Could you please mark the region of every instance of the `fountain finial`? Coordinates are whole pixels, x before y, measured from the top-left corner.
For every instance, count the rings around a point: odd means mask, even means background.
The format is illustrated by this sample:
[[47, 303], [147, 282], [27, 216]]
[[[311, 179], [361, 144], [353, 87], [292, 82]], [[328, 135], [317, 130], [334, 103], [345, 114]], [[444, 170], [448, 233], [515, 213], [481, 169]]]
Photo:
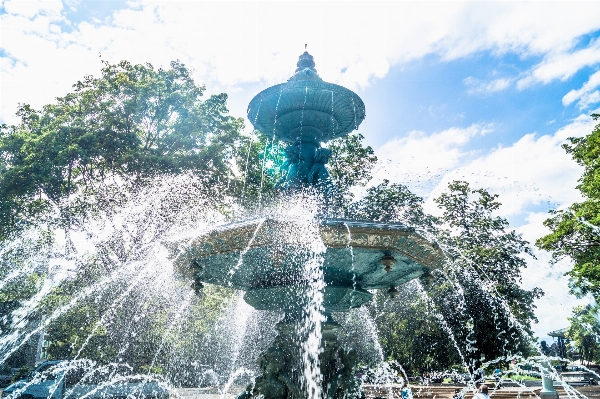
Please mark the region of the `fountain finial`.
[[[312, 70], [316, 75], [317, 71], [315, 68], [315, 64], [313, 56], [311, 55], [306, 51], [301, 55], [300, 54], [299, 60], [297, 64], [297, 68], [295, 71], [296, 73], [308, 68], [308, 69]], [[306, 43], [305, 46], [306, 48]]]

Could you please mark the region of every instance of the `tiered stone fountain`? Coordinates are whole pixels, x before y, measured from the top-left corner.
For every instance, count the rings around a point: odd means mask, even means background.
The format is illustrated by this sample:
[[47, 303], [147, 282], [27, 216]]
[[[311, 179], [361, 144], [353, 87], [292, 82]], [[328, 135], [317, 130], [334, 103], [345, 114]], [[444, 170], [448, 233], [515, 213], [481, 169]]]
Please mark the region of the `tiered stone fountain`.
[[[312, 299], [310, 276], [306, 276], [305, 265], [313, 255], [298, 224], [274, 219], [260, 219], [226, 225], [194, 240], [177, 262], [180, 269], [194, 279], [197, 288], [206, 283], [226, 286], [245, 291], [244, 300], [256, 309], [278, 311], [285, 315], [276, 327], [279, 334], [269, 349], [257, 361], [263, 373], [239, 398], [307, 398], [306, 381], [302, 382], [303, 371], [301, 342], [306, 338], [299, 325], [302, 321], [304, 309]], [[355, 375], [356, 355], [338, 346], [336, 332], [338, 326], [331, 317], [332, 312], [343, 312], [363, 305], [371, 300], [374, 289], [385, 289], [393, 296], [397, 286], [427, 274], [440, 265], [444, 257], [440, 249], [403, 224], [323, 218], [318, 233], [325, 247], [320, 268], [323, 284], [319, 289], [323, 296], [320, 308], [323, 314], [321, 326], [322, 338], [319, 360], [323, 395], [328, 398], [361, 396]], [[331, 153], [320, 144], [345, 135], [357, 128], [365, 117], [365, 106], [357, 94], [341, 86], [325, 82], [318, 76], [312, 55], [304, 52], [300, 57], [295, 74], [285, 83], [268, 88], [257, 95], [249, 104], [248, 117], [257, 131], [288, 144], [284, 176], [277, 185], [290, 195], [304, 189], [319, 191], [327, 197], [336, 194], [325, 165]]]

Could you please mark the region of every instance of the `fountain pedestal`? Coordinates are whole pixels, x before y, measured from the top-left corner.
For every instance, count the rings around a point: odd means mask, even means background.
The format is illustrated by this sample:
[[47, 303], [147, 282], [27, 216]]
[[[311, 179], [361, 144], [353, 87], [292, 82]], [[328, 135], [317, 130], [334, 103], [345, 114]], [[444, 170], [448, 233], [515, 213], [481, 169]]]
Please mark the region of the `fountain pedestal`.
[[558, 392], [554, 389], [553, 385], [552, 370], [550, 363], [542, 363], [540, 370], [542, 377], [542, 388], [539, 395], [541, 399], [558, 399], [559, 397]]
[[[278, 334], [269, 348], [259, 356], [257, 362], [262, 374], [239, 395], [237, 399], [246, 399], [260, 397], [266, 399], [306, 399], [305, 388], [302, 383], [303, 379], [304, 366], [301, 361], [302, 343], [302, 317], [286, 315], [283, 320], [276, 324]], [[332, 319], [330, 315], [326, 315], [326, 320], [321, 324], [322, 338], [322, 351], [319, 356], [320, 370], [322, 378], [321, 384], [326, 398], [338, 399], [361, 396], [360, 383], [354, 376], [358, 359], [355, 352], [346, 350], [339, 345], [337, 337], [338, 324]]]

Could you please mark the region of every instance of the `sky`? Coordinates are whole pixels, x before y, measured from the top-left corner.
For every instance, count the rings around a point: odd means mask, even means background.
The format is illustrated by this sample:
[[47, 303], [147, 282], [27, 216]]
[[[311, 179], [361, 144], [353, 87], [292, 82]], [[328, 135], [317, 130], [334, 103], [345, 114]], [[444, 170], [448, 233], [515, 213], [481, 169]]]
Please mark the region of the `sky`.
[[[16, 123], [15, 112], [19, 103], [28, 103], [37, 109], [70, 91], [74, 83], [87, 75], [99, 75], [102, 59], [114, 63], [122, 60], [168, 67], [171, 60], [180, 60], [193, 70], [195, 81], [206, 84], [207, 94], [227, 92], [232, 115], [245, 117], [247, 104], [259, 91], [290, 78], [305, 44], [315, 58], [317, 71], [324, 80], [346, 86], [359, 94], [366, 106], [366, 118], [358, 130], [380, 158], [372, 184], [385, 179], [404, 184], [424, 198], [428, 212], [438, 212], [432, 200], [445, 190], [449, 181], [460, 179], [500, 195], [500, 214], [531, 243], [547, 232], [542, 224], [551, 209], [561, 209], [580, 199], [576, 186], [582, 171], [560, 147], [568, 138], [590, 134], [595, 124], [589, 117], [600, 105], [600, 2], [254, 2], [25, 0], [0, 2], [0, 123]], [[572, 307], [589, 301], [569, 295], [565, 273], [572, 266], [566, 261], [551, 265], [549, 254], [536, 250], [523, 273], [523, 287], [541, 287], [547, 295], [536, 302], [539, 323], [533, 327], [538, 337], [548, 339], [547, 332], [565, 327]]]

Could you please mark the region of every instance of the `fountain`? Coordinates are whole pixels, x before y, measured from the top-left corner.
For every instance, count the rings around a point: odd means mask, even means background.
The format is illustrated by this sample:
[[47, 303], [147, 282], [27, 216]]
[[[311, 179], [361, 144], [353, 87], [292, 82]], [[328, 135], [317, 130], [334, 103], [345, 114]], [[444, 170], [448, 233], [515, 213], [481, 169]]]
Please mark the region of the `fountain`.
[[[409, 381], [403, 366], [424, 365], [420, 359], [400, 364], [394, 352], [385, 363], [388, 347], [379, 345], [378, 330], [386, 334], [393, 330], [377, 316], [407, 307], [411, 295], [425, 305], [424, 315], [440, 325], [443, 336], [451, 345], [434, 347], [441, 354], [448, 348], [457, 350], [456, 366], [442, 374], [464, 385], [462, 394], [475, 390], [483, 369], [511, 367], [500, 375], [498, 383], [536, 393], [517, 378], [540, 371], [543, 382], [542, 398], [557, 398], [552, 382], [562, 379], [553, 365], [564, 360], [545, 356], [524, 358], [503, 349], [505, 356], [490, 360], [473, 356], [485, 341], [478, 342], [472, 318], [461, 325], [467, 332], [457, 338], [443, 311], [459, 313], [466, 309], [468, 292], [458, 277], [448, 275], [468, 262], [446, 263], [441, 249], [404, 224], [342, 219], [336, 207], [338, 193], [326, 166], [332, 153], [322, 143], [346, 136], [359, 127], [365, 117], [365, 107], [359, 96], [344, 87], [324, 82], [317, 73], [312, 55], [302, 53], [295, 73], [287, 82], [263, 90], [249, 103], [248, 118], [267, 143], [282, 142], [287, 159], [282, 166], [283, 176], [276, 182], [280, 192], [261, 207], [261, 198], [252, 216], [226, 225], [232, 210], [240, 209], [236, 203], [222, 212], [223, 202], [209, 200], [217, 188], [206, 183], [200, 173], [160, 177], [114, 204], [114, 191], [99, 191], [99, 213], [71, 232], [82, 244], [78, 251], [67, 230], [52, 232], [65, 240], [41, 245], [50, 238], [35, 231], [2, 249], [4, 270], [11, 272], [0, 279], [0, 285], [18, 284], [33, 273], [46, 274], [34, 294], [1, 321], [0, 357], [4, 362], [20, 348], [39, 343], [40, 350], [51, 341], [57, 346], [51, 356], [64, 372], [66, 365], [79, 366], [91, 375], [103, 372], [107, 385], [129, 380], [151, 381], [152, 377], [179, 390], [194, 386], [195, 392], [227, 394], [239, 387], [239, 398], [350, 398], [362, 396], [359, 374], [377, 386], [363, 388], [367, 394], [394, 396], [392, 383]], [[514, 333], [508, 334], [498, 322], [496, 342], [503, 344], [527, 332], [508, 305], [493, 287], [482, 291], [480, 313], [494, 323], [505, 311]], [[415, 281], [399, 293], [398, 286], [418, 278], [424, 279], [443, 264], [445, 269], [437, 272], [456, 293], [448, 306], [438, 306], [428, 292], [437, 282], [424, 286]], [[28, 398], [27, 389], [47, 380], [50, 370], [28, 381], [20, 381], [2, 395], [8, 399]], [[374, 358], [348, 349], [369, 345], [374, 340]], [[177, 274], [189, 277], [198, 293], [207, 285], [205, 293], [197, 297]], [[245, 390], [239, 383], [255, 376], [255, 357], [261, 372]], [[572, 397], [583, 397], [563, 380], [562, 389]], [[252, 143], [243, 151], [247, 175]], [[475, 273], [472, 280], [484, 287], [486, 281]], [[386, 301], [385, 295], [403, 295], [402, 300]], [[413, 348], [430, 354], [420, 340]], [[373, 300], [375, 290], [379, 290], [378, 303], [363, 306]], [[431, 395], [434, 386], [416, 388]], [[381, 345], [389, 344], [389, 337], [382, 336]], [[363, 368], [378, 362], [376, 370]]]
[[[179, 272], [193, 279], [195, 289], [200, 290], [205, 282], [244, 291], [244, 300], [255, 309], [277, 311], [285, 315], [276, 326], [278, 335], [270, 348], [257, 359], [262, 373], [238, 398], [273, 398], [360, 397], [360, 387], [354, 375], [357, 359], [354, 352], [345, 350], [337, 343], [336, 332], [339, 327], [331, 314], [357, 308], [372, 300], [372, 290], [385, 289], [393, 297], [397, 286], [428, 274], [443, 263], [444, 255], [437, 245], [428, 241], [411, 228], [399, 223], [383, 223], [329, 218], [322, 212], [312, 216], [269, 217], [225, 225], [192, 240], [175, 262]], [[365, 107], [360, 97], [346, 88], [323, 81], [316, 72], [314, 58], [305, 51], [299, 58], [295, 74], [285, 83], [270, 87], [258, 94], [249, 104], [248, 117], [257, 131], [287, 144], [283, 176], [277, 184], [284, 197], [322, 198], [325, 205], [336, 192], [325, 165], [332, 153], [320, 144], [346, 135], [358, 128], [365, 116]]]

